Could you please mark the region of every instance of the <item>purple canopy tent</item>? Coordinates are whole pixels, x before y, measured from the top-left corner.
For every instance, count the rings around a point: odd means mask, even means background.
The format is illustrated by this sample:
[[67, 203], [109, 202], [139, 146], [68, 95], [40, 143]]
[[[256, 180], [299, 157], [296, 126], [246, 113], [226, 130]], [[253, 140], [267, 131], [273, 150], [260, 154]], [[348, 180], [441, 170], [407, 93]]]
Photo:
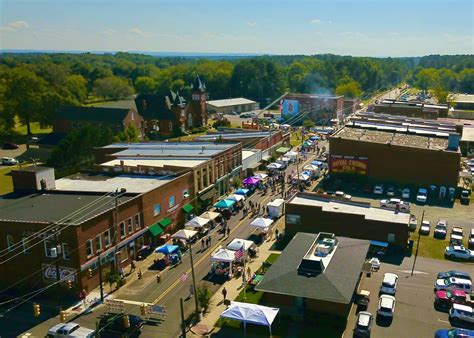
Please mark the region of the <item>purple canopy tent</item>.
[[249, 177], [245, 179], [244, 179], [242, 183], [244, 184], [253, 185], [257, 185], [260, 181], [260, 179], [256, 177]]

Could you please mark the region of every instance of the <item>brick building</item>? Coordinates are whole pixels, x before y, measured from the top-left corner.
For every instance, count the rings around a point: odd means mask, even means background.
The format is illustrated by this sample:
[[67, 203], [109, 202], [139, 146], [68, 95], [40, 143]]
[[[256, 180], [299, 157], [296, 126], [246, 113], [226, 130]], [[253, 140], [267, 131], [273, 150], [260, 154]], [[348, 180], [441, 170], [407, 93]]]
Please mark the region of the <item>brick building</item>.
[[[142, 176], [130, 175], [78, 174], [55, 181], [54, 185], [44, 185], [39, 189], [33, 185], [28, 193], [23, 185], [22, 190], [5, 196], [0, 201], [1, 214], [0, 219], [0, 250], [5, 253], [1, 258], [0, 271], [1, 277], [0, 284], [4, 286], [19, 282], [18, 288], [34, 289], [56, 281], [56, 253], [58, 252], [58, 267], [61, 278], [73, 280], [76, 287], [89, 291], [99, 285], [98, 263], [99, 255], [104, 279], [108, 271], [127, 267], [132, 259], [137, 259], [140, 251], [145, 244], [159, 244], [161, 234], [169, 233], [183, 224], [185, 212], [182, 208], [194, 199], [192, 173], [185, 173], [175, 177]], [[127, 191], [114, 195], [115, 190], [123, 188]], [[38, 171], [29, 171], [30, 176], [42, 171]]]
[[326, 95], [304, 94], [288, 93], [283, 100], [291, 100], [298, 101], [299, 105], [299, 112], [310, 110], [312, 110], [310, 117], [316, 123], [325, 123], [329, 124], [330, 120], [339, 117], [343, 113], [344, 103], [344, 96]]
[[441, 104], [427, 104], [423, 102], [414, 102], [400, 101], [394, 100], [386, 99], [381, 102], [372, 106], [372, 110], [376, 113], [402, 116], [418, 118], [431, 119], [435, 119], [448, 116], [448, 106]]
[[296, 195], [285, 204], [285, 234], [292, 237], [299, 232], [317, 233], [320, 232], [330, 232], [338, 236], [378, 241], [392, 244], [405, 249], [409, 238], [409, 222], [410, 214], [398, 212], [381, 208], [371, 207], [369, 203], [343, 201], [312, 193], [300, 193]]

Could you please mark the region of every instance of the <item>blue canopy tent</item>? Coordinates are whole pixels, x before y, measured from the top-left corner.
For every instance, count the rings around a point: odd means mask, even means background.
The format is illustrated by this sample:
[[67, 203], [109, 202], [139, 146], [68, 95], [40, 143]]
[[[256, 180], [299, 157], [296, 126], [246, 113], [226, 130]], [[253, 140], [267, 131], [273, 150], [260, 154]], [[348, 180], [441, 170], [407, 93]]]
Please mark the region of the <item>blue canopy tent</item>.
[[235, 205], [236, 201], [232, 200], [225, 199], [220, 201], [215, 204], [214, 203], [214, 207], [219, 208], [230, 208], [234, 203]]
[[155, 250], [155, 252], [160, 253], [164, 253], [162, 254], [168, 255], [173, 253], [177, 251], [180, 248], [176, 245], [163, 245]]
[[309, 138], [311, 139], [310, 140], [314, 141], [322, 139], [318, 136], [313, 136]]
[[312, 161], [311, 164], [313, 165], [320, 166], [324, 163], [323, 162], [319, 161], [314, 160], [316, 161]]
[[242, 195], [246, 196], [248, 194], [249, 190], [250, 189], [239, 188], [241, 189], [236, 190], [235, 193], [236, 194]]

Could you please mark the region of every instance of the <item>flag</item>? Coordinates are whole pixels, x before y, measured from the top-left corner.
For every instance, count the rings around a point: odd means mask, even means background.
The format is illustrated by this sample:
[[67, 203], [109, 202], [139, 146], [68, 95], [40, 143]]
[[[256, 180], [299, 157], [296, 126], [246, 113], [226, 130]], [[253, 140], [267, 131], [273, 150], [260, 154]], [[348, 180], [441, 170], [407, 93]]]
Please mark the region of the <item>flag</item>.
[[179, 277], [181, 278], [179, 278], [181, 282], [185, 282], [188, 278], [188, 274], [186, 272], [182, 272], [184, 273]]
[[244, 255], [244, 247], [242, 244], [242, 246], [239, 250], [235, 252], [235, 258], [236, 260], [240, 260]]

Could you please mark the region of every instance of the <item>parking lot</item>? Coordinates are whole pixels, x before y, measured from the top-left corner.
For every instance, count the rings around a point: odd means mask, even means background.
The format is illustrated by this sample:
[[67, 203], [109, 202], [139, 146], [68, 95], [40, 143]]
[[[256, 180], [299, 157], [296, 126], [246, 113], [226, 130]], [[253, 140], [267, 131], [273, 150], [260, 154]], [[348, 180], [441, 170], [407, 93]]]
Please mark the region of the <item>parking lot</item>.
[[[458, 270], [474, 273], [474, 264], [437, 260], [421, 257], [417, 259], [414, 275], [410, 276], [414, 257], [404, 259], [401, 265], [395, 265], [382, 262], [381, 269], [370, 277], [363, 276], [360, 289], [371, 291], [370, 302], [367, 310], [376, 317], [379, 290], [385, 271], [397, 274], [399, 278], [396, 296], [396, 303], [394, 317], [391, 323], [374, 321], [372, 328], [372, 337], [405, 337], [409, 338], [426, 337], [433, 337], [436, 330], [451, 327], [448, 317], [448, 313], [437, 311], [434, 307], [434, 294], [433, 289], [437, 274], [439, 271]], [[356, 310], [355, 305], [348, 319], [348, 325], [343, 337], [352, 337], [352, 333], [356, 320]]]

